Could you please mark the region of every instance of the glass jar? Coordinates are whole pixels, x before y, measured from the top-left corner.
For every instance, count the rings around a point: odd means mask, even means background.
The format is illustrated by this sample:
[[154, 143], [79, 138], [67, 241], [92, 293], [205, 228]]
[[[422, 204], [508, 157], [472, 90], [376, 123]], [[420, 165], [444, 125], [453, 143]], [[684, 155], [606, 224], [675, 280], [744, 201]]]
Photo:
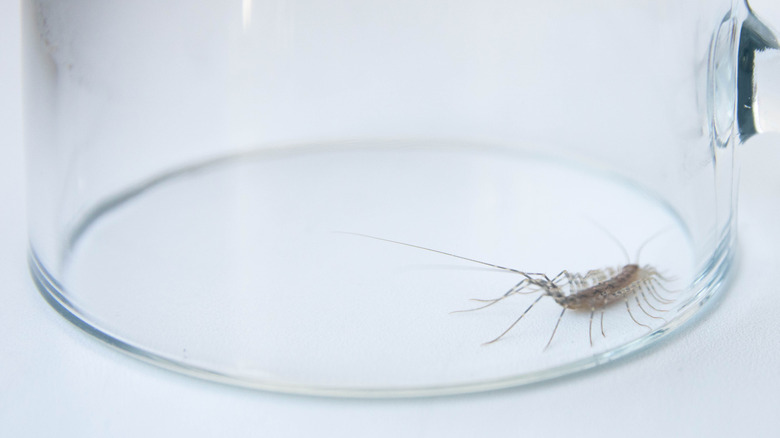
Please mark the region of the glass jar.
[[748, 138], [772, 124], [773, 89], [758, 78], [776, 70], [776, 38], [742, 1], [460, 1], [117, 0], [25, 0], [24, 5], [24, 58], [31, 270], [42, 295], [71, 322], [104, 341], [142, 359], [200, 377], [252, 387], [291, 392], [357, 396], [425, 395], [482, 390], [538, 381], [601, 364], [644, 347], [689, 319], [724, 282], [734, 250], [738, 166], [736, 152]]

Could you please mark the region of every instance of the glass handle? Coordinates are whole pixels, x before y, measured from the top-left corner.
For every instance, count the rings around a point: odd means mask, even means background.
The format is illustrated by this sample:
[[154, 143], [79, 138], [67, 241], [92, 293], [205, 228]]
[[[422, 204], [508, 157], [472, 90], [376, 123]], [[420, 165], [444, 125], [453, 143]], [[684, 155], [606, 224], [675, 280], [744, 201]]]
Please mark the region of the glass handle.
[[780, 50], [780, 46], [774, 32], [756, 15], [752, 9], [748, 7], [746, 16], [742, 22], [739, 34], [736, 69], [736, 120], [740, 141], [744, 142], [756, 133], [780, 131]]

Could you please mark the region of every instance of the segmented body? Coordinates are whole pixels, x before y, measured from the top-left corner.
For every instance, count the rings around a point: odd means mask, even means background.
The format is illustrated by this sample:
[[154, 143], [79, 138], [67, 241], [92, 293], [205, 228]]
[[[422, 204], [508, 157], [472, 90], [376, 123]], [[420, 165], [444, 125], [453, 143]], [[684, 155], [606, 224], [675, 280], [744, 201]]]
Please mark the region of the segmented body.
[[601, 309], [615, 302], [623, 299], [635, 289], [636, 283], [643, 272], [639, 266], [635, 264], [624, 265], [617, 274], [607, 279], [569, 295], [556, 294], [550, 293], [554, 300], [561, 306], [568, 309], [577, 310], [584, 310]]

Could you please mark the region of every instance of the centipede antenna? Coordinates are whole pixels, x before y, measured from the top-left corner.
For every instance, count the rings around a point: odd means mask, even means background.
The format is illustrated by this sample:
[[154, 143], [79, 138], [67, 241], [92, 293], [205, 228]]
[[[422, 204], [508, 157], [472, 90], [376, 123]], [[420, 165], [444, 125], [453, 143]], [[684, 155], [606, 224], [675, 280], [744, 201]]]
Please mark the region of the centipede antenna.
[[[478, 260], [465, 257], [442, 251], [403, 242], [383, 238], [359, 233], [340, 231], [335, 231], [336, 233], [347, 234], [364, 237], [410, 247], [419, 249], [444, 255], [480, 264], [502, 270], [508, 271], [522, 275], [528, 279], [534, 281], [529, 275], [540, 275], [538, 274], [530, 274], [514, 269]], [[546, 275], [542, 274], [546, 279]]]
[[521, 315], [521, 316], [516, 319], [504, 332], [494, 339], [488, 342], [483, 343], [482, 345], [488, 345], [493, 343], [499, 340], [511, 330], [531, 309], [540, 299], [546, 295], [540, 295]]
[[595, 310], [596, 309], [592, 309], [590, 314], [589, 329], [589, 334], [590, 346], [593, 347], [592, 332], [593, 317]]
[[626, 259], [626, 264], [632, 263], [630, 257], [625, 247], [616, 236], [615, 236], [608, 230], [603, 226], [592, 219], [590, 219], [591, 223], [598, 228], [614, 242], [618, 245], [624, 255]]
[[490, 299], [478, 299], [474, 298], [470, 300], [473, 301], [487, 303], [486, 305], [471, 309], [458, 310], [450, 312], [450, 314], [454, 313], [458, 313], [469, 312], [483, 309], [493, 305], [512, 295], [516, 293], [523, 294], [538, 293], [538, 291], [530, 291], [522, 292], [522, 290], [525, 286], [525, 283], [529, 281], [525, 278], [519, 282], [511, 288], [503, 295], [501, 297]]
[[625, 301], [626, 308], [632, 320], [637, 324], [641, 326], [643, 326], [651, 330], [653, 329], [651, 327], [639, 322], [634, 316], [630, 309], [629, 303], [627, 298]]
[[639, 264], [639, 257], [641, 252], [644, 247], [654, 239], [660, 235], [670, 230], [672, 228], [671, 226], [663, 229], [655, 233], [645, 240], [639, 247], [636, 254], [635, 264]]
[[484, 309], [491, 306], [504, 299], [506, 297], [503, 297], [493, 300], [487, 304], [479, 307], [469, 309], [465, 309], [457, 310], [449, 312], [450, 314], [471, 312]]
[[510, 295], [505, 295], [495, 299], [490, 300], [486, 300], [472, 299], [472, 301], [487, 302], [485, 305], [478, 307], [470, 309], [466, 309], [451, 311], [450, 314], [459, 313], [470, 312], [479, 310], [484, 309], [491, 306], [508, 297]]
[[472, 301], [486, 303], [490, 302], [499, 301], [509, 297], [510, 296], [516, 294], [526, 295], [540, 293], [540, 290], [525, 290], [519, 289], [514, 291], [510, 294], [504, 295], [498, 298], [487, 299], [477, 298], [472, 298], [468, 300]]
[[564, 313], [565, 313], [566, 310], [565, 306], [560, 314], [555, 326], [552, 334], [545, 347], [543, 351], [546, 351], [549, 346], [550, 346], [551, 342], [553, 339], [561, 320]]
[[[524, 279], [519, 282], [513, 286], [505, 293], [501, 297], [490, 299], [482, 299], [474, 298], [470, 299], [471, 301], [484, 302], [496, 302], [508, 297], [516, 293], [520, 293], [524, 287], [524, 285], [528, 280], [524, 278]], [[532, 293], [535, 291], [528, 291], [528, 293]]]
[[601, 331], [602, 335], [604, 338], [606, 337], [604, 329], [604, 312], [602, 309], [601, 314], [601, 321], [600, 323], [601, 327]]
[[525, 291], [521, 290], [517, 290], [510, 294], [504, 295], [500, 297], [496, 298], [489, 299], [475, 298], [470, 298], [469, 301], [484, 303], [490, 303], [499, 301], [509, 297], [510, 296], [516, 294], [526, 295], [540, 293], [540, 290], [529, 290]]

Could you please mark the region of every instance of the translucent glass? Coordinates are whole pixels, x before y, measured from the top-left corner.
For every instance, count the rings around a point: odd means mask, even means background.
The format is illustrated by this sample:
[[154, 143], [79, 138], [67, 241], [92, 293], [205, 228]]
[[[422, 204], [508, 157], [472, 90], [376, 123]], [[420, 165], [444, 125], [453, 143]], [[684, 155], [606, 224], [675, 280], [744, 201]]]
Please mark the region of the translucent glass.
[[[292, 392], [361, 396], [423, 395], [480, 390], [537, 381], [604, 363], [649, 344], [691, 317], [719, 287], [728, 271], [734, 241], [737, 168], [734, 149], [757, 130], [756, 116], [739, 105], [754, 98], [737, 56], [773, 48], [771, 35], [742, 2], [704, 1], [408, 1], [26, 0], [24, 5], [31, 265], [35, 280], [47, 300], [72, 322], [110, 344], [156, 364], [202, 377], [252, 387]], [[599, 292], [609, 298], [580, 308], [555, 298], [556, 288], [572, 298]]]

